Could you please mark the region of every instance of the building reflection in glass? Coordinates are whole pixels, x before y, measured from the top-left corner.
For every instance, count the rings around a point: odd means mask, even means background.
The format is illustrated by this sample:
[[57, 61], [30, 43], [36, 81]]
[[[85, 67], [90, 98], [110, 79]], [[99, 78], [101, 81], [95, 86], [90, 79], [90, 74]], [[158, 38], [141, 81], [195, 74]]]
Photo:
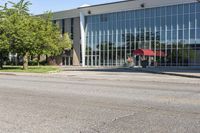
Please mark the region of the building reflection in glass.
[[86, 18], [86, 65], [91, 66], [117, 66], [122, 65], [126, 63], [129, 56], [133, 56], [133, 50], [140, 49], [151, 49], [156, 54], [153, 58], [154, 62], [156, 62], [158, 66], [195, 66], [200, 65], [200, 3], [191, 3], [189, 4], [185, 4], [169, 6], [154, 8], [120, 12], [88, 16]]

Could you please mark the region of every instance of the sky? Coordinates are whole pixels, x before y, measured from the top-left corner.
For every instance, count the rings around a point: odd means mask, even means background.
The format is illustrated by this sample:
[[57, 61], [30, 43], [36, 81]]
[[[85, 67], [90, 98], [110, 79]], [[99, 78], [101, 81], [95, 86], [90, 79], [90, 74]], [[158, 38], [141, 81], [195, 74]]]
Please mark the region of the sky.
[[[54, 11], [52, 12], [58, 11], [71, 9], [79, 7], [84, 4], [88, 4], [90, 5], [106, 3], [111, 2], [120, 1], [122, 0], [27, 0], [29, 1], [33, 4], [32, 5], [30, 8], [30, 12], [35, 15], [43, 13], [46, 11]], [[2, 4], [6, 2], [8, 0], [0, 0], [0, 4]], [[17, 2], [20, 0], [11, 0], [9, 1]]]

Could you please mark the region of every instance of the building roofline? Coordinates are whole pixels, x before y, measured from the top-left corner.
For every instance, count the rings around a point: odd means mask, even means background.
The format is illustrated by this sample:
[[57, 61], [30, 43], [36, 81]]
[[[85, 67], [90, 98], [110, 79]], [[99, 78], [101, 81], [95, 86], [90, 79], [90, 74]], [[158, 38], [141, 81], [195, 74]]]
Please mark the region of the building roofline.
[[[123, 3], [133, 1], [137, 1], [135, 0], [122, 0], [124, 1], [119, 1], [106, 3], [93, 5], [88, 6], [84, 7], [81, 7], [69, 9], [57, 11], [52, 11], [50, 10], [51, 13], [55, 13], [68, 12], [73, 10], [77, 10], [86, 8], [95, 7], [107, 5], [114, 4]], [[39, 13], [41, 14], [36, 14], [36, 16], [39, 16], [45, 13]]]
[[[58, 11], [52, 12], [53, 16], [53, 19], [71, 18], [74, 17], [80, 17], [80, 12], [82, 12], [85, 16], [93, 14], [91, 15], [93, 15], [111, 12], [115, 12], [127, 10], [135, 10], [140, 9], [142, 8], [142, 4], [145, 4], [145, 8], [150, 8], [155, 7], [168, 5], [175, 4], [186, 3], [191, 2], [195, 2], [198, 0], [172, 0], [168, 1], [164, 0], [148, 0], [150, 1], [144, 0], [121, 0], [117, 1], [108, 3], [98, 4], [89, 6], [81, 7], [70, 9]], [[36, 16], [39, 16], [43, 14], [40, 14]], [[88, 12], [90, 11], [91, 13]]]
[[[50, 11], [52, 10], [48, 11], [53, 14], [56, 13], [68, 12], [77, 10], [77, 8], [71, 8], [73, 9], [60, 10], [56, 11]], [[39, 15], [43, 15], [45, 12], [44, 13], [36, 14], [36, 16]]]
[[113, 2], [108, 3], [98, 4], [84, 7], [79, 7], [76, 9], [81, 9], [93, 7], [103, 6], [108, 5], [122, 3], [124, 3], [132, 1], [137, 1], [135, 0], [125, 0], [121, 1]]

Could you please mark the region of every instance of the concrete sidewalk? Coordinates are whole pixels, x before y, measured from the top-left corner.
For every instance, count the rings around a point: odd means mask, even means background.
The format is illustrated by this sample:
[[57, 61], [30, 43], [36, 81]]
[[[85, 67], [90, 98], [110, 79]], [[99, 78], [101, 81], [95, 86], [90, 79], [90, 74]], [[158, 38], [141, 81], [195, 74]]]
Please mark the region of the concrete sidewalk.
[[63, 71], [88, 71], [105, 72], [128, 72], [132, 73], [137, 72], [145, 73], [146, 72], [150, 73], [163, 74], [168, 75], [179, 76], [191, 78], [200, 78], [200, 67], [161, 67], [143, 68], [135, 68], [117, 67], [63, 67]]
[[98, 72], [115, 73], [146, 73], [163, 74], [168, 75], [185, 77], [192, 78], [200, 78], [200, 68], [196, 68], [178, 67], [169, 67], [145, 68], [134, 68], [116, 67], [79, 67], [64, 67], [62, 68], [63, 72], [54, 73], [28, 73], [10, 72], [0, 72], [0, 75], [7, 75], [30, 76], [54, 76], [64, 76], [63, 71], [65, 73], [71, 71], [84, 72], [88, 71], [89, 72]]
[[200, 68], [195, 68], [179, 67], [159, 67], [157, 68], [145, 68], [145, 69], [143, 68], [139, 69], [139, 70], [152, 73], [163, 74], [177, 76], [179, 76], [191, 78], [200, 78]]

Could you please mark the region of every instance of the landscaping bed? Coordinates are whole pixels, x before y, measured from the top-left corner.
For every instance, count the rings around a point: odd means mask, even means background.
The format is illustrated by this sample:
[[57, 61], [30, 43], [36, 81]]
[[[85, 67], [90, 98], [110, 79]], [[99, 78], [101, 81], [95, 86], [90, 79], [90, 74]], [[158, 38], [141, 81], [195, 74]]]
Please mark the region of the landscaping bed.
[[32, 73], [50, 73], [57, 72], [61, 71], [59, 67], [53, 66], [29, 66], [27, 70], [23, 70], [23, 67], [19, 66], [4, 66], [4, 68], [2, 69], [0, 69], [0, 72], [17, 72]]

